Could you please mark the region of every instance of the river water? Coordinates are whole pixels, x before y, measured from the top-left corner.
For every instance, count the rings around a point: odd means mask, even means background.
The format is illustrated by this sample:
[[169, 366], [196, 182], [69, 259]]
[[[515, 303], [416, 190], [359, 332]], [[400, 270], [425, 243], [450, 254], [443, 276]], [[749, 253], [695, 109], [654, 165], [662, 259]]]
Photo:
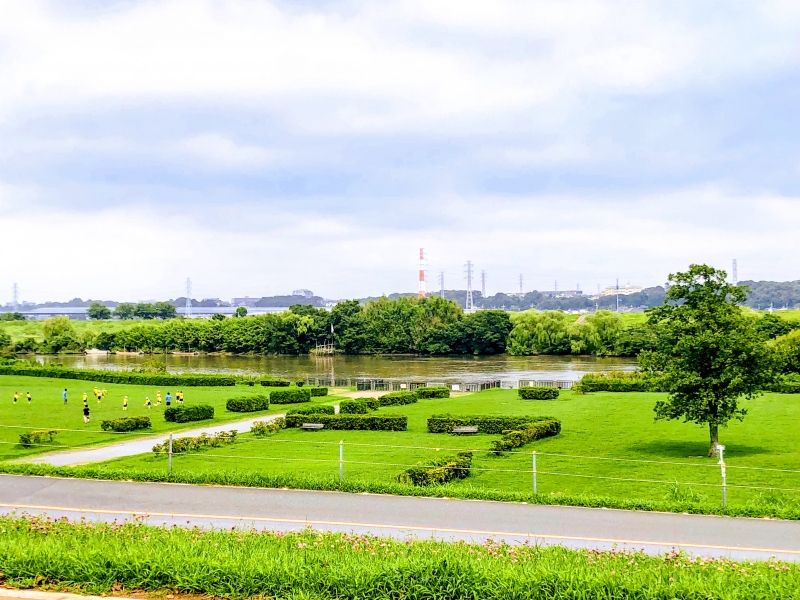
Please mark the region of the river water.
[[[392, 356], [267, 356], [169, 355], [165, 358], [167, 369], [172, 372], [191, 372], [257, 374], [292, 379], [312, 377], [402, 379], [476, 381], [492, 379], [510, 383], [525, 379], [577, 380], [586, 373], [619, 370], [635, 370], [636, 363], [634, 359], [573, 356], [538, 356], [520, 357], [505, 355], [496, 356], [438, 357]], [[165, 356], [117, 355], [42, 356], [37, 359], [44, 363], [57, 363], [72, 367], [120, 369], [145, 368], [164, 364]]]

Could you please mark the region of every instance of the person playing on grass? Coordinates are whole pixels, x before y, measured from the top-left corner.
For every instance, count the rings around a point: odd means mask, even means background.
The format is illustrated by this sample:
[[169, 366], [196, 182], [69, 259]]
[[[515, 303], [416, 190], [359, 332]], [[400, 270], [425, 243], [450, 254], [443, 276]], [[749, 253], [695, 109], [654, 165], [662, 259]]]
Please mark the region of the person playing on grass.
[[171, 405], [172, 397], [170, 392], [169, 391], [166, 393], [165, 400], [166, 407], [170, 407]]
[[83, 392], [82, 399], [82, 400], [85, 405], [88, 401], [88, 396], [87, 392]]
[[68, 401], [68, 393], [67, 388], [64, 388], [64, 389], [62, 393], [63, 404], [66, 405]]
[[100, 404], [103, 396], [102, 395], [102, 390], [98, 389], [95, 389], [95, 393], [96, 399], [98, 404]]
[[83, 409], [83, 419], [85, 424], [89, 423], [90, 419], [90, 409], [88, 403], [89, 402], [84, 402]]
[[176, 391], [176, 399], [178, 403], [182, 404], [184, 399], [183, 393], [182, 391], [178, 391], [177, 393]]
[[16, 404], [17, 404], [19, 397], [19, 392], [15, 392], [13, 396], [13, 403]]
[[101, 391], [101, 395], [102, 399], [105, 399], [108, 393], [106, 389], [104, 389]]
[[26, 395], [27, 401], [29, 405], [32, 401], [32, 396], [30, 392], [27, 392]]
[[128, 397], [126, 394], [123, 399], [122, 407], [123, 411], [127, 411], [128, 407]]
[[150, 399], [149, 396], [146, 396], [145, 402], [145, 406], [149, 409], [151, 408], [152, 404]]
[[161, 404], [162, 399], [160, 390], [159, 389], [156, 393], [156, 400], [155, 405], [158, 406]]

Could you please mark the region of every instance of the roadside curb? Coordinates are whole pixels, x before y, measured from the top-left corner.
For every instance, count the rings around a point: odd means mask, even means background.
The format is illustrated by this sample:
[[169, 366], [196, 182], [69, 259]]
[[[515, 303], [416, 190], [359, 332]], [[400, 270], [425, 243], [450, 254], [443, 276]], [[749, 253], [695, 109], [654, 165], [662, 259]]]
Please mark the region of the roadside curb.
[[[104, 600], [109, 597], [99, 596], [81, 595], [72, 593], [60, 592], [53, 592], [23, 589], [13, 589], [0, 587], [0, 598], [15, 600]], [[134, 600], [120, 597], [117, 600]]]

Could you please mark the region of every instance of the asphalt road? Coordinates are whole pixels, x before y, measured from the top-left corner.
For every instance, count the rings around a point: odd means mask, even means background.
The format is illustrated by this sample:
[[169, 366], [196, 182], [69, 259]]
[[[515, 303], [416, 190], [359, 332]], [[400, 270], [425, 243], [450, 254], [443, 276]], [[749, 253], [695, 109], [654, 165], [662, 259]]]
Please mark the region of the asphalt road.
[[723, 517], [533, 505], [494, 502], [309, 491], [104, 481], [0, 475], [0, 514], [37, 514], [95, 521], [136, 520], [151, 524], [288, 531], [311, 527], [317, 530], [362, 533], [404, 539], [409, 537], [482, 542], [488, 539], [511, 544], [557, 544], [578, 548], [642, 550], [655, 555], [678, 549], [699, 556], [762, 560], [772, 557], [800, 563], [800, 522], [759, 519], [736, 519]]

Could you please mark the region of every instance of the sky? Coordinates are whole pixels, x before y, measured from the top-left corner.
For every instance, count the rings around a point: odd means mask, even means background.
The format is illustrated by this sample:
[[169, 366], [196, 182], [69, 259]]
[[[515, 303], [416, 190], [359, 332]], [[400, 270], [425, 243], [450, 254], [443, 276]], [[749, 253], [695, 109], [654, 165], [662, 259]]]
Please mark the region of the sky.
[[441, 271], [447, 289], [465, 289], [464, 262], [474, 262], [477, 281], [485, 269], [487, 293], [518, 291], [520, 273], [526, 290], [579, 287], [590, 292], [613, 284], [658, 285], [693, 262], [728, 268], [737, 257], [740, 279], [800, 280], [797, 256], [800, 245], [800, 4], [794, 0], [552, 0], [387, 0], [379, 2], [288, 0], [3, 0], [0, 40], [0, 304], [11, 299], [12, 283], [19, 285], [21, 299], [35, 301], [82, 298], [129, 300], [180, 297], [190, 276], [195, 298], [275, 295], [306, 287], [329, 299], [416, 290], [419, 247], [427, 249], [428, 289], [438, 289]]

